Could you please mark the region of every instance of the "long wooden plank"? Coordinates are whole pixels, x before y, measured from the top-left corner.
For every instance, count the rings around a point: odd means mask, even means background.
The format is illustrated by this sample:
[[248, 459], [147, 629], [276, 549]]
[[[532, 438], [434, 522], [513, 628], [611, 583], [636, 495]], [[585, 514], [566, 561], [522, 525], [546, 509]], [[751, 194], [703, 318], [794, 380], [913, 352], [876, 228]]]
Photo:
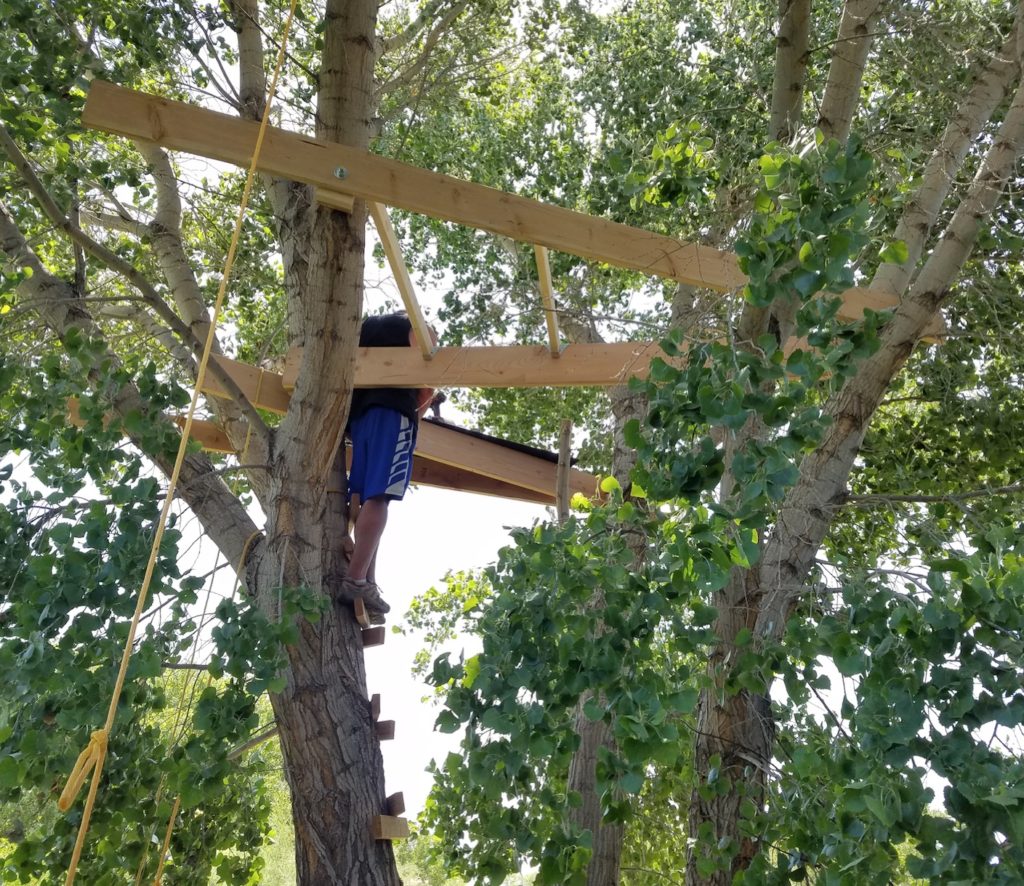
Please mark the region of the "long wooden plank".
[[[545, 345], [454, 347], [439, 347], [428, 364], [414, 348], [363, 348], [358, 350], [355, 379], [356, 387], [529, 387], [612, 386], [625, 383], [633, 375], [646, 377], [652, 358], [665, 356], [657, 342], [620, 342], [616, 343], [574, 344], [564, 346], [556, 360]], [[301, 360], [301, 349], [293, 349], [287, 354], [281, 386], [286, 390], [294, 389]]]
[[[733, 290], [746, 282], [733, 254], [543, 203], [418, 168], [360, 150], [269, 127], [258, 160], [261, 171], [321, 188], [462, 224], [605, 263], [721, 291]], [[93, 80], [82, 120], [88, 127], [243, 166], [250, 162], [258, 130], [257, 123]]]

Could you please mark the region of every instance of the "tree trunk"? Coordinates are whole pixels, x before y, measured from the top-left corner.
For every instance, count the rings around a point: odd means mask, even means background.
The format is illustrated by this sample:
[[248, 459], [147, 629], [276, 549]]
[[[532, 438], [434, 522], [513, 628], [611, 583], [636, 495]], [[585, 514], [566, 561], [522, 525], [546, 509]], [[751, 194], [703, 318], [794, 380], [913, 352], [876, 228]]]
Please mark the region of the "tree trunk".
[[572, 823], [592, 833], [592, 854], [587, 871], [587, 886], [614, 886], [618, 884], [625, 829], [621, 824], [603, 824], [601, 799], [596, 790], [596, 765], [600, 747], [615, 748], [610, 725], [602, 720], [593, 723], [583, 714], [583, 706], [592, 694], [588, 692], [580, 700], [575, 714], [576, 730], [581, 740], [571, 762], [568, 777], [568, 788], [581, 796], [581, 805], [572, 811]]
[[756, 841], [743, 832], [740, 811], [741, 804], [748, 798], [760, 810], [765, 798], [766, 783], [774, 739], [774, 727], [769, 698], [745, 691], [730, 695], [726, 688], [730, 664], [738, 652], [731, 641], [745, 627], [752, 629], [756, 610], [752, 597], [749, 574], [737, 571], [729, 585], [714, 602], [720, 613], [716, 626], [718, 636], [723, 638], [710, 657], [707, 668], [713, 689], [702, 692], [697, 714], [694, 762], [695, 783], [689, 807], [689, 835], [701, 841], [688, 856], [686, 879], [688, 886], [727, 886], [736, 873], [747, 868], [759, 850]]
[[[568, 779], [569, 790], [579, 793], [582, 804], [573, 810], [570, 817], [573, 824], [592, 833], [592, 854], [587, 873], [587, 886], [614, 886], [618, 884], [625, 831], [623, 825], [603, 823], [601, 801], [596, 789], [596, 762], [601, 746], [614, 751], [615, 745], [610, 725], [604, 721], [591, 722], [583, 713], [583, 705], [591, 697], [588, 692], [579, 701], [575, 715], [575, 729], [580, 738], [580, 744], [571, 761]], [[629, 476], [635, 464], [636, 454], [624, 441], [623, 430], [629, 419], [642, 417], [646, 406], [644, 397], [629, 390], [628, 386], [618, 386], [609, 391], [614, 422], [612, 472], [624, 488], [628, 490]], [[595, 608], [604, 608], [603, 596], [599, 595], [591, 602]], [[638, 558], [642, 556], [642, 548], [637, 551]]]

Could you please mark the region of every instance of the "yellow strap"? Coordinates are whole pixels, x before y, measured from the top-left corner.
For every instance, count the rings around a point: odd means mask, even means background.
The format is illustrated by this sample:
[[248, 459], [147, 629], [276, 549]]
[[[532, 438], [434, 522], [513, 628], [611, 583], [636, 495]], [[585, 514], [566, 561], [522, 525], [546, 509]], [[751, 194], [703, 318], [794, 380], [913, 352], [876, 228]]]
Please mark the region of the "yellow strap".
[[234, 263], [259, 158], [269, 121], [270, 111], [285, 56], [288, 37], [298, 0], [291, 0], [289, 13], [284, 25], [280, 47], [242, 196], [199, 367], [190, 405], [182, 431], [179, 448], [154, 536], [149, 558], [122, 656], [104, 727], [92, 733], [89, 744], [79, 757], [59, 801], [60, 810], [67, 811], [91, 773], [92, 779], [64, 886], [72, 886], [88, 829], [103, 768], [108, 740], [114, 724], [139, 622], [143, 613], [163, 536], [190, 439], [194, 416], [210, 359], [221, 310], [226, 297], [227, 285]]

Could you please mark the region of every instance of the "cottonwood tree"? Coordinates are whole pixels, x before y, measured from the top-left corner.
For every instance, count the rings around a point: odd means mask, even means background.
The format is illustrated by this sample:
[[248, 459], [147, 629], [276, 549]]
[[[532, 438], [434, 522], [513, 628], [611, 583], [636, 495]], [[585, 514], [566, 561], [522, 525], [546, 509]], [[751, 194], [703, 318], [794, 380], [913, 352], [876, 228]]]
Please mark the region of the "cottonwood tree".
[[[463, 755], [443, 767], [431, 817], [459, 865], [497, 880], [526, 856], [552, 881], [615, 882], [619, 875], [624, 796], [637, 793], [661, 754], [678, 768], [662, 725], [674, 697], [683, 715], [700, 699], [684, 730], [693, 741], [688, 828], [657, 855], [663, 875], [696, 838], [685, 875], [690, 882], [728, 882], [753, 866], [752, 879], [800, 877], [813, 868], [844, 882], [870, 878], [896, 864], [894, 847], [909, 833], [922, 854], [914, 869], [930, 877], [1014, 877], [1019, 863], [1019, 764], [1011, 751], [990, 752], [975, 731], [985, 724], [1016, 728], [1016, 687], [1007, 679], [1015, 616], [977, 643], [963, 581], [1007, 588], [1018, 574], [1012, 543], [1018, 493], [996, 401], [1020, 397], [1011, 380], [1017, 310], [1011, 293], [1019, 239], [1012, 186], [1020, 148], [1018, 22], [1013, 7], [947, 6], [941, 11], [848, 2], [835, 18], [803, 4], [781, 4], [774, 44], [759, 37], [761, 11], [701, 4], [629, 4], [620, 15], [580, 16], [535, 75], [489, 100], [467, 93], [465, 119], [424, 130], [422, 150], [446, 144], [448, 162], [544, 190], [559, 159], [576, 151], [599, 168], [633, 168], [647, 202], [673, 214], [716, 197], [700, 220], [671, 218], [672, 229], [719, 244], [735, 242], [754, 281], [745, 305], [718, 307], [703, 293], [680, 290], [664, 323], [694, 342], [729, 337], [731, 349], [699, 352], [712, 365], [703, 379], [666, 370], [662, 386], [633, 392], [657, 398], [650, 438], [633, 425], [612, 471], [621, 478], [654, 438], [670, 452], [682, 438], [697, 448], [642, 468], [645, 489], [668, 473], [702, 504], [675, 515], [673, 534], [720, 538], [718, 575], [696, 588], [688, 603], [659, 600], [666, 586], [696, 581], [653, 561], [630, 587], [628, 547], [601, 513], [569, 531], [525, 535], [490, 576], [495, 597], [469, 614], [485, 650], [466, 665], [439, 661], [432, 680], [449, 691], [441, 728], [469, 725]], [[871, 346], [810, 316], [807, 287], [842, 287], [855, 279], [900, 299]], [[686, 609], [713, 639], [690, 637], [661, 667], [709, 661], [701, 676], [629, 688], [656, 641], [687, 634]], [[829, 682], [814, 662], [823, 655], [860, 686], [823, 727], [800, 708]], [[578, 206], [627, 220], [645, 201], [614, 201], [598, 177], [573, 193]], [[899, 771], [915, 755], [954, 783], [943, 799], [952, 822], [934, 819], [920, 772]], [[475, 159], [483, 132], [520, 135], [514, 169]], [[464, 279], [516, 302], [516, 264], [501, 279], [470, 265]], [[663, 36], [678, 65], [631, 64], [649, 25], [652, 42]], [[942, 307], [952, 331], [942, 348], [909, 356]], [[965, 683], [949, 687], [948, 656], [986, 686], [976, 711]], [[770, 504], [752, 521], [747, 497], [765, 494], [766, 479], [751, 475], [755, 464], [777, 471]], [[500, 112], [509, 91], [540, 99], [525, 124]], [[651, 154], [632, 144], [631, 106], [658, 137]], [[753, 365], [782, 359], [802, 381], [796, 391]], [[619, 533], [644, 536], [652, 561], [661, 529], [637, 529], [627, 507]], [[560, 295], [568, 311], [598, 304], [594, 290], [578, 296], [571, 278]], [[728, 543], [737, 515], [757, 534], [749, 552]], [[767, 693], [781, 675], [794, 706], [773, 711]], [[818, 431], [792, 427], [810, 402], [825, 422]], [[786, 362], [780, 349], [792, 336], [813, 332], [810, 343]], [[775, 149], [750, 168], [771, 142], [793, 143], [815, 162]], [[612, 594], [621, 613], [592, 616], [594, 601]], [[1004, 793], [980, 775], [990, 765], [1015, 787]], [[586, 818], [596, 784], [605, 821]], [[859, 136], [841, 163], [828, 143], [847, 144], [852, 130]], [[483, 315], [483, 324], [507, 323], [508, 308]], [[676, 118], [657, 126], [657, 113], [673, 101]], [[631, 609], [630, 595], [646, 600], [648, 619]], [[728, 377], [748, 399], [729, 404]], [[462, 301], [449, 307], [457, 320], [473, 316]], [[681, 491], [660, 486], [661, 508]], [[579, 713], [600, 686], [606, 699]], [[586, 782], [571, 782], [588, 754]], [[537, 404], [526, 399], [522, 421], [529, 422]], [[917, 676], [902, 682], [896, 672], [908, 665]], [[1007, 617], [1014, 591], [995, 608]], [[622, 435], [633, 416], [615, 415]], [[839, 782], [822, 797], [821, 778]], [[828, 215], [819, 201], [833, 189]], [[955, 765], [941, 746], [957, 746]]]
[[[478, 614], [487, 638], [513, 637], [522, 650], [566, 649], [549, 682], [560, 687], [556, 706], [515, 707], [520, 689], [541, 697], [540, 666], [503, 672], [483, 657], [458, 683], [475, 739], [525, 719], [533, 746], [511, 748], [499, 771], [485, 746], [442, 799], [471, 826], [471, 875], [497, 879], [525, 856], [542, 863], [542, 877], [616, 882], [624, 838], [637, 868], [642, 839], [622, 836], [649, 765], [680, 774], [672, 789], [689, 791], [690, 882], [727, 882], [747, 869], [764, 881], [816, 868], [848, 880], [887, 867], [893, 841], [916, 839], [924, 876], [976, 878], [986, 860], [1019, 846], [1017, 775], [971, 731], [994, 721], [1012, 675], [1015, 555], [999, 526], [1011, 522], [1015, 453], [978, 391], [1015, 403], [1012, 288], [1017, 269], [1011, 179], [1020, 143], [1018, 26], [1008, 5], [893, 8], [863, 1], [811, 14], [808, 4], [782, 4], [778, 23], [756, 6], [646, 2], [592, 15], [583, 3], [503, 4], [429, 3], [382, 18], [374, 1], [311, 8], [295, 33], [283, 117], [288, 126], [674, 233], [743, 249], [753, 283], [747, 300], [672, 291], [668, 318], [688, 344], [731, 341], [661, 375], [652, 387], [619, 393], [614, 470], [623, 489], [637, 457], [654, 509], [630, 500], [529, 536], [494, 575], [495, 601]], [[43, 18], [33, 4], [6, 4], [13, 40], [3, 69], [5, 148], [2, 248], [11, 261], [5, 327], [30, 356], [7, 357], [19, 448], [37, 446], [36, 466], [63, 458], [88, 464], [123, 431], [163, 471], [177, 430], [159, 414], [181, 406], [175, 384], [193, 376], [227, 209], [239, 191], [232, 176], [193, 190], [163, 151], [80, 134], [75, 126], [88, 73], [186, 98], [203, 91], [252, 120], [262, 112], [267, 53], [281, 22], [281, 5], [244, 2], [220, 11], [186, 5], [63, 4]], [[236, 335], [246, 357], [304, 345], [303, 371], [288, 414], [273, 428], [240, 396], [212, 405], [236, 447], [246, 451], [245, 485], [267, 514], [262, 536], [246, 549], [257, 527], [208, 457], [189, 455], [181, 495], [230, 564], [242, 558], [253, 609], [224, 609], [218, 656], [240, 686], [206, 698], [200, 730], [210, 796], [186, 798], [195, 821], [226, 770], [223, 746], [253, 725], [246, 698], [271, 688], [293, 798], [300, 882], [396, 882], [390, 850], [366, 836], [385, 792], [365, 696], [358, 632], [345, 608], [320, 605], [345, 571], [344, 516], [329, 490], [349, 391], [361, 293], [365, 210], [344, 216], [315, 207], [305, 186], [264, 180], [261, 223], [246, 228]], [[599, 304], [618, 314], [629, 281], [566, 266], [564, 304], [579, 314], [571, 335], [599, 334]], [[77, 572], [60, 597], [61, 619], [33, 638], [46, 601], [34, 599], [9, 630], [8, 659], [88, 634], [72, 594]], [[850, 282], [852, 272], [902, 299], [883, 325], [836, 327], [825, 295]], [[821, 691], [819, 658], [831, 653], [841, 674], [860, 677], [855, 708], [823, 723], [800, 707], [801, 691]], [[476, 297], [448, 307], [450, 326], [488, 331], [496, 314], [478, 293], [492, 282], [478, 267], [512, 268], [501, 289], [525, 295], [521, 263], [477, 261]], [[918, 756], [955, 784], [942, 821], [929, 815], [919, 770], [900, 780], [899, 769]], [[956, 338], [897, 374], [943, 305]], [[90, 434], [50, 436], [67, 393], [80, 395]], [[516, 114], [523, 92], [505, 91], [525, 58], [542, 76], [531, 113]], [[917, 559], [932, 563], [930, 606], [869, 563], [918, 578]], [[0, 774], [20, 785], [26, 722], [15, 721]], [[23, 870], [65, 862], [72, 820], [48, 850], [22, 852]], [[99, 717], [81, 696], [76, 739], [47, 749], [66, 763]], [[965, 476], [1004, 492], [981, 514], [954, 486]], [[953, 426], [964, 444], [907, 462], [909, 441], [938, 439]], [[82, 543], [69, 529], [36, 537], [24, 512], [22, 560], [35, 555], [27, 540], [73, 548]], [[941, 726], [924, 744], [919, 723], [892, 716], [917, 698]], [[564, 679], [583, 647], [603, 657], [584, 685]], [[524, 138], [515, 152], [489, 130], [507, 108]], [[848, 485], [864, 496], [900, 494], [851, 518]], [[781, 676], [795, 708], [771, 710], [767, 690]], [[812, 334], [802, 359], [780, 354], [794, 330]], [[95, 479], [120, 488], [121, 469], [101, 460]], [[180, 789], [196, 772], [179, 759], [167, 777]], [[563, 786], [573, 770], [582, 803], [577, 813]], [[438, 236], [437, 256], [451, 261], [459, 241]], [[283, 685], [272, 652], [284, 640], [288, 659]], [[123, 805], [96, 827], [123, 831]], [[801, 147], [768, 151], [763, 169], [750, 168], [774, 140]], [[48, 788], [57, 764], [26, 772]], [[522, 798], [525, 785], [546, 802], [544, 816]], [[188, 636], [187, 628], [168, 630], [161, 653]], [[33, 696], [42, 718], [57, 688]], [[104, 626], [124, 618], [99, 599]], [[475, 117], [486, 137], [452, 125]], [[971, 620], [982, 599], [992, 612], [982, 625]], [[178, 858], [203, 842], [177, 837]], [[959, 632], [972, 637], [970, 650], [948, 645]], [[548, 109], [582, 126], [556, 126]]]

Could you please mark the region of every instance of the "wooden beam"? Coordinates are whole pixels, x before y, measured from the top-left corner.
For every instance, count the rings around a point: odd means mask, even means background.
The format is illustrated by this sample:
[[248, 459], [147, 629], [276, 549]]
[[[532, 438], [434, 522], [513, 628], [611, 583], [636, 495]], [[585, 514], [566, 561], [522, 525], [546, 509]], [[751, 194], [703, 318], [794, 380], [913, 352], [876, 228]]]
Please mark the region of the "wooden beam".
[[353, 211], [355, 198], [350, 195], [334, 191], [327, 191], [321, 188], [314, 188], [314, 201], [329, 208], [349, 214]]
[[[539, 202], [422, 169], [355, 149], [269, 126], [260, 154], [259, 169], [272, 175], [450, 221], [601, 262], [720, 291], [734, 290], [747, 282], [733, 254]], [[250, 164], [259, 126], [254, 122], [93, 80], [82, 120], [88, 127], [243, 166]]]
[[[533, 387], [612, 386], [625, 383], [631, 376], [646, 377], [652, 358], [666, 356], [657, 342], [620, 342], [589, 344], [570, 344], [561, 349], [558, 359], [553, 359], [548, 347], [543, 345], [452, 347], [438, 348], [430, 362], [426, 364], [414, 348], [360, 348], [357, 353], [355, 383], [356, 387]], [[301, 349], [293, 349], [287, 354], [281, 385], [285, 390], [294, 389], [301, 360]]]
[[[416, 450], [423, 458], [457, 467], [513, 484], [518, 487], [554, 496], [557, 478], [557, 463], [548, 461], [431, 423], [420, 424]], [[574, 468], [569, 477], [570, 493], [580, 492], [589, 498], [596, 494], [596, 477]]]
[[409, 837], [410, 833], [408, 822], [406, 819], [393, 816], [383, 816], [376, 816], [372, 819], [371, 832], [374, 840], [386, 840], [405, 839]]
[[393, 740], [395, 736], [396, 721], [392, 720], [386, 720], [375, 722], [375, 734], [379, 741]]
[[[557, 464], [540, 458], [430, 422], [421, 422], [415, 456], [421, 459], [442, 464], [474, 475], [545, 496], [545, 503], [553, 502], [556, 482]], [[283, 388], [281, 374], [258, 370], [241, 362], [218, 357], [220, 364], [255, 406], [282, 413], [287, 408], [288, 392]], [[575, 469], [570, 476], [570, 491], [583, 493], [589, 497], [595, 493], [595, 476]], [[422, 366], [433, 366], [437, 359], [425, 364], [412, 348], [366, 349], [370, 351], [393, 350], [412, 356]], [[224, 394], [211, 379], [202, 389], [213, 396]], [[499, 494], [505, 487], [498, 486], [492, 494]], [[545, 346], [536, 346], [546, 355]], [[544, 360], [553, 363], [548, 355]]]
[[388, 815], [396, 817], [402, 815], [406, 810], [403, 793], [396, 792], [386, 798], [385, 805]]
[[552, 357], [559, 357], [560, 348], [558, 322], [548, 251], [545, 247], [537, 245], [535, 249], [539, 286], [544, 309], [549, 342], [549, 349]]
[[368, 206], [405, 307], [419, 348], [424, 360], [430, 360], [436, 348], [433, 337], [416, 296], [414, 287], [403, 258], [399, 242], [386, 207], [376, 202], [370, 202]]
[[371, 715], [374, 722], [375, 722], [379, 719], [381, 708], [381, 697], [379, 693], [374, 693], [370, 698]]
[[[254, 406], [279, 414], [284, 414], [287, 410], [292, 392], [283, 387], [283, 376], [279, 373], [269, 370], [265, 370], [221, 355], [214, 355], [210, 358], [217, 362], [232, 378], [246, 397]], [[202, 389], [203, 393], [230, 400], [230, 395], [222, 389], [212, 374], [207, 374]]]

